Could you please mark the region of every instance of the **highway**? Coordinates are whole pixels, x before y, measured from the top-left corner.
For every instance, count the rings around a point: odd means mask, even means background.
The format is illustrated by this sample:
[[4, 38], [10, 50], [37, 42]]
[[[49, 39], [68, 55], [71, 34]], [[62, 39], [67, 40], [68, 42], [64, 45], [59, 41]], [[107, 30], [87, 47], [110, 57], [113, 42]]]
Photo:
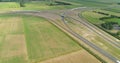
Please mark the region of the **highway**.
[[[17, 11], [17, 12], [15, 12], [15, 13], [23, 13], [23, 14], [29, 14], [29, 15], [40, 16], [45, 18], [49, 20], [52, 20], [52, 21], [49, 21], [55, 25], [60, 27], [70, 33], [69, 33], [80, 40], [82, 40], [87, 45], [89, 46], [103, 55], [102, 55], [110, 59], [111, 61], [113, 61], [114, 63], [119, 63], [117, 62], [118, 59], [116, 58], [101, 48], [81, 36], [72, 30], [70, 27], [67, 25], [67, 23], [64, 21], [64, 14], [62, 16], [59, 16], [60, 17], [62, 18], [62, 20], [64, 23], [66, 25], [67, 29], [62, 26], [62, 25], [61, 25], [56, 22], [56, 20], [57, 18], [54, 17], [54, 16], [58, 16], [59, 15], [53, 14], [53, 13], [48, 13], [48, 14], [45, 12], [45, 14], [41, 12], [39, 12], [38, 11], [36, 12], [34, 11], [34, 12], [33, 11]], [[52, 15], [54, 15], [52, 16]], [[14, 13], [14, 12], [13, 12]], [[60, 19], [60, 18], [59, 19]]]
[[69, 32], [73, 35], [78, 38], [91, 47], [97, 51], [111, 60], [115, 63], [118, 63], [115, 61], [119, 60], [104, 50], [94, 44], [81, 36], [73, 31], [68, 25], [66, 21], [64, 19], [64, 14], [60, 17], [62, 17], [62, 21], [63, 21], [65, 25], [66, 23], [66, 25], [69, 29], [69, 31], [67, 32]]

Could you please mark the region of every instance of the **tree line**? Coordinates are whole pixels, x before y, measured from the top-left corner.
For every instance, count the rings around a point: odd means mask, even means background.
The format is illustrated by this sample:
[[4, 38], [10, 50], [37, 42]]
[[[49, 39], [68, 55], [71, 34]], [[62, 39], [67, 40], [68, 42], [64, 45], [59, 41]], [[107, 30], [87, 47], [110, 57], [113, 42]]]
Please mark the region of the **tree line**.
[[102, 20], [115, 18], [120, 19], [120, 17], [115, 15], [111, 15], [107, 17], [102, 17], [98, 19], [101, 20]]
[[104, 15], [108, 16], [110, 14], [102, 12], [93, 11], [93, 12]]

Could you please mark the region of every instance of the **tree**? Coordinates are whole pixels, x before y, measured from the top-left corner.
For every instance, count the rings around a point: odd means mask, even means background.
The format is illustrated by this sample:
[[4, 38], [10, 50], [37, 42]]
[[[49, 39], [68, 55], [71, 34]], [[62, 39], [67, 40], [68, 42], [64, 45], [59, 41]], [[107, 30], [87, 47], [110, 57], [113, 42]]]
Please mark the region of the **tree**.
[[19, 2], [20, 6], [21, 7], [25, 7], [25, 3], [30, 1], [32, 0], [16, 0]]
[[10, 0], [13, 2], [18, 2], [20, 5], [20, 7], [25, 7], [25, 3], [31, 1], [29, 0]]
[[56, 0], [49, 0], [49, 4], [50, 6], [54, 5], [55, 1]]
[[120, 31], [119, 32], [118, 30], [117, 35], [120, 35]]
[[100, 25], [102, 26], [102, 27], [106, 29], [111, 30], [113, 29], [113, 26], [114, 22], [106, 22]]
[[20, 0], [19, 5], [20, 3], [20, 7], [25, 7], [25, 6], [24, 2], [25, 4], [24, 0]]

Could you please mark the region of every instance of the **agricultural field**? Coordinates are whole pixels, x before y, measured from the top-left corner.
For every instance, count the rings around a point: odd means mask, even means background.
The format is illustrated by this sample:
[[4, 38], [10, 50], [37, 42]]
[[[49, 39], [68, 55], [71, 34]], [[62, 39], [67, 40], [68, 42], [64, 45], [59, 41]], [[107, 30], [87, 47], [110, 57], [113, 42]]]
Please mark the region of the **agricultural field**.
[[[69, 63], [73, 62], [78, 63], [84, 62], [87, 63], [87, 60], [91, 60], [88, 62], [92, 63], [93, 61], [99, 63], [100, 63], [97, 59], [90, 54], [77, 44], [75, 40], [72, 39], [66, 34], [59, 29], [55, 27], [55, 26], [48, 22], [49, 21], [41, 17], [30, 16], [24, 15], [25, 16], [16, 14], [15, 15], [11, 14], [3, 14], [1, 15], [0, 16], [0, 52], [0, 63], [37, 63], [35, 62], [40, 63], [38, 62], [43, 63], [59, 63], [57, 62], [63, 63]], [[76, 58], [75, 60], [72, 58]], [[60, 60], [57, 59], [62, 59]], [[63, 60], [63, 62], [61, 61], [62, 60]], [[63, 59], [64, 58], [66, 59]], [[82, 59], [79, 59], [80, 58]]]
[[[120, 51], [118, 43], [119, 42], [120, 36], [120, 15], [119, 11], [120, 5], [120, 0], [69, 0], [0, 0], [0, 63], [106, 63], [110, 63], [115, 62], [120, 60]], [[85, 19], [91, 23], [99, 27], [98, 29], [84, 21], [84, 19]], [[108, 33], [103, 33], [102, 29], [103, 30], [107, 32]], [[117, 43], [113, 43], [113, 42], [117, 42]], [[108, 35], [106, 34], [109, 33]]]
[[21, 18], [16, 16], [12, 17], [8, 16], [9, 15], [5, 16], [0, 15], [1, 16], [3, 17], [0, 17], [0, 63], [26, 63], [27, 57], [27, 51], [26, 47], [25, 38], [23, 24], [21, 20], [22, 20]]
[[[83, 50], [75, 52], [65, 55], [55, 58], [48, 60], [40, 62], [41, 63], [59, 63], [57, 62], [62, 63], [92, 63], [94, 62], [101, 63], [97, 61], [96, 62], [95, 58], [94, 58], [86, 52], [84, 51], [86, 50]], [[86, 54], [87, 54], [87, 55], [86, 56]], [[91, 59], [90, 60], [90, 58], [91, 58]], [[86, 60], [87, 60], [87, 61], [86, 62]], [[94, 61], [93, 62], [93, 60], [94, 60]], [[39, 63], [39, 62], [38, 61], [38, 63]]]

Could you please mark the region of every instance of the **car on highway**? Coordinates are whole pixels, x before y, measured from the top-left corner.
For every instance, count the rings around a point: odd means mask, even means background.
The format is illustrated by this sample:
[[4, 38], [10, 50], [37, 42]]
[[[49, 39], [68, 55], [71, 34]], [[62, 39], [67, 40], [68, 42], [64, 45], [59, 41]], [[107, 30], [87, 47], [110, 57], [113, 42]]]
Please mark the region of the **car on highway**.
[[118, 60], [115, 62], [120, 63], [120, 61]]

